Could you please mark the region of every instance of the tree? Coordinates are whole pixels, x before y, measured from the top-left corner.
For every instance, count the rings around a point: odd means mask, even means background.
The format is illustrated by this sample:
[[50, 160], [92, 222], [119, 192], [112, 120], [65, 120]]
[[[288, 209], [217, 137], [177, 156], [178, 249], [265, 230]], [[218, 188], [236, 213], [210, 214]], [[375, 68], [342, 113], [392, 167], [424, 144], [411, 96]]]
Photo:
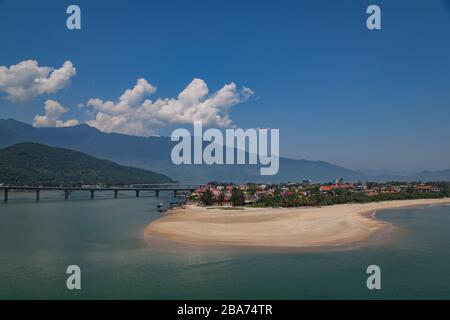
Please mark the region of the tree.
[[225, 201], [225, 195], [223, 191], [221, 191], [217, 197], [216, 200], [217, 203], [222, 206]]
[[245, 197], [243, 191], [235, 187], [232, 190], [230, 201], [233, 207], [234, 206], [241, 206], [245, 204]]
[[210, 189], [208, 189], [200, 196], [200, 200], [205, 206], [209, 206], [213, 204], [214, 203], [214, 199], [213, 194]]
[[254, 184], [248, 184], [247, 187], [248, 187], [247, 190], [247, 194], [251, 195], [255, 195], [257, 190], [257, 186]]

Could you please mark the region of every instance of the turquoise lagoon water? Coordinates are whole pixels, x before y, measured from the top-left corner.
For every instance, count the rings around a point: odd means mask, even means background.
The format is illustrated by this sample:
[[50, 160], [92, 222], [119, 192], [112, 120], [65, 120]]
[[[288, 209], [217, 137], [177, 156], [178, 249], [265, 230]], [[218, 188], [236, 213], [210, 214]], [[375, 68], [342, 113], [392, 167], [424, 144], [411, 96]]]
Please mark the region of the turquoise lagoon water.
[[[134, 198], [131, 194], [114, 200], [109, 194], [91, 201], [86, 194], [74, 194], [69, 201], [63, 201], [61, 194], [43, 194], [39, 203], [33, 201], [34, 195], [12, 194], [10, 203], [0, 203], [0, 299], [379, 299], [450, 299], [450, 206], [400, 209], [381, 212], [376, 216], [391, 223], [395, 227], [392, 231], [383, 235], [384, 240], [355, 250], [311, 253], [262, 251], [256, 252], [233, 249], [212, 249], [171, 246], [146, 241], [143, 236], [146, 225], [161, 216], [155, 208], [159, 202], [169, 203], [174, 199], [168, 195]], [[382, 274], [382, 290], [370, 292], [366, 287], [366, 267], [373, 264], [380, 265]], [[69, 291], [66, 287], [66, 267], [74, 264], [80, 266], [82, 275], [81, 291]]]

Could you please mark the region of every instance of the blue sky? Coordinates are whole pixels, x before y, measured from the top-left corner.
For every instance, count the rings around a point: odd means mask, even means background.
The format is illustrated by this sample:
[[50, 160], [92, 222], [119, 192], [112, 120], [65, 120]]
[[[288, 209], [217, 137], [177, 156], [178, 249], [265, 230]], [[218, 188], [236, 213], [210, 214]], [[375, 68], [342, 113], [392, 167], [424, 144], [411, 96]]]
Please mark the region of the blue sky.
[[[132, 89], [138, 78], [144, 78], [158, 90], [148, 99], [175, 98], [195, 77], [204, 80], [212, 94], [233, 81], [240, 93], [245, 86], [255, 93], [231, 107], [229, 117], [236, 126], [244, 128], [263, 127], [280, 128], [281, 154], [289, 157], [328, 161], [354, 169], [365, 168], [399, 170], [450, 169], [450, 2], [441, 0], [425, 1], [204, 1], [42, 1], [0, 0], [0, 66], [9, 67], [25, 60], [35, 60], [42, 66], [60, 68], [68, 59], [76, 69], [76, 73], [63, 88], [49, 94], [42, 94], [24, 102], [10, 101], [0, 87], [0, 118], [13, 118], [32, 124], [35, 116], [44, 114], [44, 104], [50, 98], [70, 110], [61, 118], [88, 121], [92, 115], [91, 108], [76, 107], [92, 98], [116, 102], [126, 89]], [[380, 5], [382, 13], [382, 30], [370, 31], [366, 28], [366, 7], [371, 4]], [[66, 28], [66, 7], [71, 4], [79, 5], [82, 12], [82, 30], [70, 31]], [[160, 134], [169, 135], [173, 128], [184, 124], [171, 123], [154, 129]]]

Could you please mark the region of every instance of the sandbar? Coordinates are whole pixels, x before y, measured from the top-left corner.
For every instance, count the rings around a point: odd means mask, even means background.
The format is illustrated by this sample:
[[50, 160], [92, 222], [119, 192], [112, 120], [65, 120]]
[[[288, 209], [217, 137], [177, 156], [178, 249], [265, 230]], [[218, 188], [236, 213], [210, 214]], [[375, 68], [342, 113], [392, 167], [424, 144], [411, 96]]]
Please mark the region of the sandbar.
[[319, 207], [279, 208], [256, 208], [230, 209], [217, 207], [209, 208], [196, 205], [190, 205], [172, 210], [165, 216], [149, 224], [145, 230], [145, 236], [154, 237], [192, 245], [211, 246], [301, 248], [337, 247], [346, 246], [363, 241], [390, 225], [387, 222], [377, 219], [374, 213], [380, 210], [409, 207], [450, 204], [450, 198], [438, 199], [400, 200], [359, 204], [347, 204]]

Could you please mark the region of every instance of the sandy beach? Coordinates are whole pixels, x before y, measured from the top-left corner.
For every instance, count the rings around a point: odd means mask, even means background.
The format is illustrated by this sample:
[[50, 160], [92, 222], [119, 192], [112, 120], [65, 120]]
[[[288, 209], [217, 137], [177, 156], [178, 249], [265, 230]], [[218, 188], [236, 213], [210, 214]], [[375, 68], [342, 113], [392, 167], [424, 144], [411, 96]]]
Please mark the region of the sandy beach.
[[170, 211], [168, 215], [149, 224], [145, 231], [145, 236], [160, 238], [193, 245], [216, 246], [302, 248], [337, 247], [348, 246], [365, 240], [389, 225], [385, 222], [377, 219], [372, 213], [380, 210], [416, 206], [450, 204], [450, 199], [429, 199], [390, 201], [374, 203], [358, 204], [346, 204], [322, 207], [306, 208], [251, 208], [228, 210], [221, 208], [208, 208], [192, 205]]

